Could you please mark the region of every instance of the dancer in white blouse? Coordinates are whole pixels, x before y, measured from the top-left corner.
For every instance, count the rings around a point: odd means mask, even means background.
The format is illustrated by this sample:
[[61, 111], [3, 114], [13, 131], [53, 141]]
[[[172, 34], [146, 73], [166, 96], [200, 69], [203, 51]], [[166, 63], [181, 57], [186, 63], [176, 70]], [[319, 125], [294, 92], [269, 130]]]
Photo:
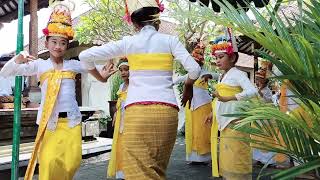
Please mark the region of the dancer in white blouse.
[[[39, 163], [39, 179], [44, 180], [52, 180], [56, 179], [63, 180], [72, 180], [75, 173], [80, 165], [82, 157], [81, 117], [82, 118], [76, 99], [75, 88], [75, 74], [87, 72], [87, 70], [81, 65], [80, 61], [74, 60], [67, 60], [63, 58], [66, 52], [68, 46], [69, 40], [73, 39], [73, 34], [70, 11], [66, 5], [58, 4], [54, 8], [47, 26], [43, 31], [46, 37], [45, 47], [50, 51], [50, 58], [46, 60], [38, 59], [37, 60], [26, 52], [22, 52], [8, 61], [0, 72], [0, 76], [37, 76], [41, 84], [41, 104], [38, 112], [37, 123], [39, 125], [34, 147], [25, 176], [25, 180], [32, 180], [33, 175], [36, 164]], [[104, 68], [101, 75], [97, 70], [89, 71], [99, 80], [105, 82], [111, 74], [115, 72], [111, 70], [111, 65], [108, 69]]]

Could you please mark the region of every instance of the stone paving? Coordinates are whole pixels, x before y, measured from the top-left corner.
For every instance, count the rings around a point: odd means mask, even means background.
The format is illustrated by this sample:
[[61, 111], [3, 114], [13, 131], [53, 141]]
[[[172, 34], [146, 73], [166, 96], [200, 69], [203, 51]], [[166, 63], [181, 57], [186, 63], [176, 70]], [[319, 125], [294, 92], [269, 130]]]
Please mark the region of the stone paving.
[[[211, 178], [211, 167], [203, 165], [188, 165], [185, 159], [185, 147], [184, 138], [180, 136], [177, 139], [173, 153], [171, 157], [169, 166], [167, 170], [167, 179], [170, 180], [218, 180], [222, 178]], [[93, 162], [83, 163], [80, 169], [75, 176], [75, 180], [104, 180], [106, 177], [106, 170], [108, 161], [103, 161], [99, 162], [91, 163]], [[259, 173], [259, 169], [255, 168], [254, 180], [258, 173]], [[263, 178], [263, 180], [267, 180], [270, 178]]]
[[[194, 165], [192, 166], [187, 164], [185, 160], [185, 146], [183, 138], [179, 137], [176, 142], [174, 150], [170, 160], [170, 163], [167, 172], [167, 179], [170, 180], [196, 180], [201, 180], [214, 179], [210, 178], [211, 174], [211, 169], [209, 166], [201, 165]], [[101, 180], [105, 179], [106, 175], [106, 170], [108, 161], [97, 162], [93, 163], [89, 162], [83, 164], [78, 172], [75, 177], [76, 180]]]
[[[219, 180], [222, 178], [211, 178], [211, 167], [204, 165], [188, 165], [185, 159], [185, 148], [184, 137], [178, 136], [170, 161], [167, 171], [167, 179], [170, 180]], [[106, 153], [96, 154], [91, 157], [84, 157], [80, 168], [75, 176], [74, 180], [106, 180], [106, 172], [108, 161], [110, 158], [110, 152], [104, 152]], [[0, 172], [0, 180], [10, 180], [10, 169], [6, 172]], [[20, 176], [19, 180], [22, 180], [24, 175], [25, 167], [21, 167], [20, 170]], [[254, 178], [255, 180], [260, 170], [259, 168], [254, 168], [253, 180]], [[33, 180], [37, 180], [39, 176], [35, 175]], [[268, 180], [271, 178], [262, 178], [262, 180]], [[268, 169], [267, 171], [269, 172], [272, 170]]]

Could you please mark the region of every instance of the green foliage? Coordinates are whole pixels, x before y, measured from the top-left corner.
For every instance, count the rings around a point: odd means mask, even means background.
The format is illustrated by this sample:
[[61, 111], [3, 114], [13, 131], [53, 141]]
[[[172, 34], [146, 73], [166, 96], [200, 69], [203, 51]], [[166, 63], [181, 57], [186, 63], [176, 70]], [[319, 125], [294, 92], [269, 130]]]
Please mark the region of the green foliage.
[[[122, 18], [125, 12], [124, 5], [124, 1], [106, 0], [101, 0], [97, 1], [93, 0], [84, 0], [84, 3], [90, 6], [93, 9], [82, 15], [79, 24], [76, 28], [76, 39], [81, 43], [89, 44], [96, 43], [104, 43], [121, 39], [123, 36], [132, 35], [134, 31], [133, 31], [132, 27], [127, 24]], [[118, 73], [115, 73], [111, 78], [111, 100], [117, 100], [117, 92], [120, 86], [123, 81]]]
[[[316, 169], [320, 168], [319, 160], [320, 146], [319, 142], [320, 138], [319, 130], [320, 126], [320, 106], [310, 101], [314, 109], [310, 109], [310, 108], [301, 104], [303, 111], [296, 111], [288, 113], [284, 113], [282, 112], [271, 104], [266, 104], [263, 102], [255, 101], [243, 102], [237, 113], [228, 116], [243, 118], [234, 128], [246, 133], [247, 133], [260, 138], [244, 139], [240, 139], [244, 141], [250, 142], [252, 147], [260, 149], [284, 154], [291, 158], [300, 165], [292, 169], [284, 170], [280, 172], [276, 172], [272, 175], [273, 179], [285, 179], [292, 178], [298, 175]], [[252, 124], [252, 126], [247, 126], [248, 124]], [[280, 139], [281, 136], [284, 140]]]
[[[211, 40], [213, 35], [219, 35], [223, 32], [221, 26], [215, 26], [215, 24], [211, 23], [207, 20], [202, 19], [202, 18], [197, 16], [202, 10], [202, 8], [198, 6], [192, 5], [194, 4], [189, 2], [178, 0], [173, 0], [169, 2], [168, 17], [173, 18], [180, 25], [176, 29], [179, 35], [180, 40], [184, 43], [186, 48], [190, 53], [193, 49], [192, 41], [199, 39], [203, 39], [206, 44], [208, 44], [208, 40]], [[212, 67], [211, 63], [213, 59], [211, 56], [211, 51], [208, 46], [205, 51], [205, 63], [204, 68], [211, 72], [217, 71]], [[175, 62], [174, 66], [175, 72], [180, 75], [185, 75], [187, 72], [179, 62]], [[183, 83], [179, 83], [178, 89], [180, 96], [182, 96], [183, 88]], [[209, 89], [212, 91], [212, 84]]]
[[[214, 34], [215, 26], [214, 24], [210, 23], [209, 24], [207, 20], [204, 20], [200, 17], [197, 16], [198, 14], [202, 9], [201, 7], [192, 5], [192, 3], [184, 1], [178, 0], [173, 0], [169, 2], [168, 15], [168, 17], [173, 18], [179, 25], [176, 29], [179, 35], [180, 40], [185, 43], [186, 48], [190, 53], [192, 50], [192, 41], [193, 41], [200, 38], [205, 39], [210, 38], [211, 35]], [[192, 16], [188, 16], [188, 14], [192, 14]]]
[[230, 6], [226, 5], [220, 4], [225, 13], [218, 16], [208, 12], [204, 12], [203, 17], [206, 19], [211, 19], [217, 23], [230, 27], [246, 35], [261, 44], [266, 49], [272, 52], [273, 56], [272, 56], [262, 51], [258, 52], [263, 55], [265, 59], [270, 61], [277, 66], [284, 76], [279, 76], [278, 79], [289, 79], [291, 84], [290, 89], [297, 95], [302, 96], [302, 100], [312, 97], [314, 102], [320, 102], [320, 73], [319, 69], [320, 65], [320, 45], [318, 35], [320, 27], [319, 28], [320, 21], [318, 17], [319, 9], [318, 7], [320, 3], [316, 1], [312, 1], [312, 5], [304, 4], [309, 8], [301, 10], [301, 15], [296, 15], [293, 20], [289, 20], [284, 14], [284, 21], [276, 14], [272, 14], [272, 9], [268, 9], [269, 14], [268, 15], [274, 21], [273, 25], [268, 22], [266, 18], [261, 15], [255, 8], [250, 7], [251, 10], [256, 18], [258, 25], [254, 25], [246, 13], [242, 10], [237, 10]]
[[[218, 24], [230, 27], [254, 40], [263, 46], [265, 50], [268, 50], [272, 55], [263, 50], [257, 52], [265, 58], [270, 61], [279, 69], [282, 74], [274, 77], [280, 81], [288, 80], [290, 89], [294, 94], [294, 98], [302, 110], [299, 114], [296, 110], [290, 113], [283, 113], [275, 107], [259, 102], [249, 102], [243, 103], [238, 113], [231, 116], [243, 118], [235, 128], [243, 132], [260, 137], [262, 140], [250, 139], [242, 139], [251, 143], [255, 147], [261, 149], [285, 154], [301, 165], [289, 169], [275, 172], [272, 177], [274, 179], [288, 179], [293, 178], [300, 174], [315, 170], [319, 172], [320, 164], [320, 143], [320, 49], [320, 2], [315, 0], [306, 1], [296, 0], [295, 3], [299, 4], [298, 13], [289, 18], [287, 14], [283, 14], [281, 18], [275, 10], [269, 6], [267, 7], [264, 15], [249, 4], [248, 6], [255, 16], [257, 24], [253, 24], [251, 20], [244, 10], [240, 9], [236, 9], [227, 2], [222, 3], [216, 0], [213, 0], [222, 8], [223, 14], [213, 14], [211, 9], [205, 8], [200, 15], [204, 20], [211, 20]], [[249, 122], [256, 126], [248, 127]], [[279, 137], [283, 137], [283, 144], [282, 142]]]
[[99, 123], [102, 125], [106, 126], [108, 122], [112, 122], [112, 119], [110, 115], [106, 115], [106, 116], [99, 118]]
[[114, 101], [118, 99], [118, 97], [117, 93], [121, 84], [123, 83], [123, 81], [119, 73], [118, 72], [116, 73], [115, 74], [111, 76], [111, 100]]
[[76, 29], [76, 38], [80, 43], [84, 43], [89, 44], [95, 42], [103, 43], [111, 41], [118, 40], [124, 36], [131, 35], [133, 31], [132, 27], [127, 24], [122, 18], [125, 12], [124, 5], [124, 1], [106, 0], [92, 1], [94, 0], [84, 0], [84, 3], [93, 8], [89, 11], [81, 16], [80, 22]]

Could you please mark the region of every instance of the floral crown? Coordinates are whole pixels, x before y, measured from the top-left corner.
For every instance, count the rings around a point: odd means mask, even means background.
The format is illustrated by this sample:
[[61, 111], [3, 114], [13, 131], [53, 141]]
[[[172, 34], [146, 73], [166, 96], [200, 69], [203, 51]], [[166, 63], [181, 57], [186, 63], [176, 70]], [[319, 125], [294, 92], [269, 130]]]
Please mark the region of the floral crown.
[[69, 40], [72, 40], [74, 36], [74, 31], [72, 27], [71, 11], [70, 10], [67, 5], [62, 4], [59, 4], [55, 5], [51, 14], [48, 22], [47, 27], [42, 30], [45, 36], [56, 36], [63, 37]]
[[226, 36], [221, 36], [217, 38], [213, 41], [209, 42], [212, 44], [211, 49], [212, 55], [215, 55], [216, 53], [223, 52], [228, 54], [229, 55], [233, 53], [238, 51], [235, 39], [231, 32], [231, 30], [230, 28], [226, 28]]
[[202, 43], [200, 42], [199, 41], [192, 52], [192, 55], [196, 61], [201, 62], [205, 61], [204, 60], [205, 45]]
[[223, 52], [228, 54], [232, 54], [234, 52], [233, 50], [232, 43], [228, 41], [224, 40], [221, 40], [221, 41], [214, 43], [211, 47], [212, 54], [215, 55], [216, 53]]

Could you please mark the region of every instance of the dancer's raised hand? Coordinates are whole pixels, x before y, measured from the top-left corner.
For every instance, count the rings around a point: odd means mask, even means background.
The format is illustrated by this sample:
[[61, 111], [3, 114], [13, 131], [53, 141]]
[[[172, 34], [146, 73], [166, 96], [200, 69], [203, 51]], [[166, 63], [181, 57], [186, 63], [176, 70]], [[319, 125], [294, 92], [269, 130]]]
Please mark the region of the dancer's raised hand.
[[30, 62], [34, 60], [36, 60], [36, 58], [30, 55], [29, 54], [27, 51], [23, 51], [19, 53], [14, 59], [15, 63], [20, 64], [22, 64]]
[[101, 76], [106, 80], [112, 75], [118, 71], [117, 69], [114, 69], [114, 64], [112, 63], [106, 63], [100, 72]]

